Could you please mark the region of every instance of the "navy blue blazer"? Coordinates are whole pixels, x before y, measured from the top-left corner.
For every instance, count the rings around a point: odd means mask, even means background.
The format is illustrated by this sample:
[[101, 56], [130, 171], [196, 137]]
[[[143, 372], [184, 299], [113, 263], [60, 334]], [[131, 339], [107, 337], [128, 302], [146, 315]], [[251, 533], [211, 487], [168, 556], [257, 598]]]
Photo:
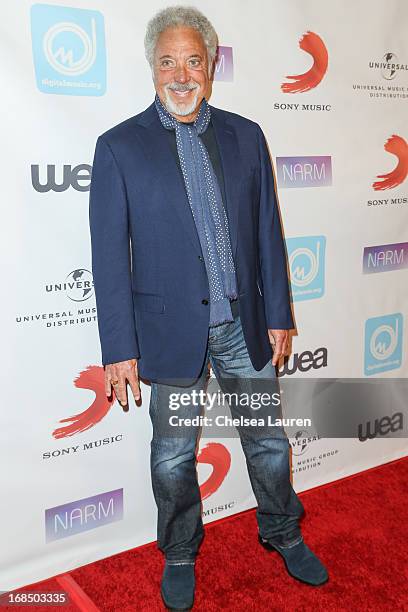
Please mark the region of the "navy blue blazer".
[[[209, 317], [209, 286], [199, 240], [183, 181], [165, 132], [153, 102], [146, 110], [111, 128], [97, 138], [90, 189], [89, 212], [93, 276], [103, 365], [137, 357], [140, 376], [153, 381], [198, 377], [201, 370], [207, 346]], [[268, 328], [289, 329], [294, 327], [290, 303], [285, 250], [276, 198], [273, 171], [264, 135], [258, 124], [241, 116], [211, 106], [213, 127], [220, 154], [225, 184], [226, 202], [239, 294], [241, 324], [251, 362], [256, 370], [262, 369], [273, 356], [267, 332]]]

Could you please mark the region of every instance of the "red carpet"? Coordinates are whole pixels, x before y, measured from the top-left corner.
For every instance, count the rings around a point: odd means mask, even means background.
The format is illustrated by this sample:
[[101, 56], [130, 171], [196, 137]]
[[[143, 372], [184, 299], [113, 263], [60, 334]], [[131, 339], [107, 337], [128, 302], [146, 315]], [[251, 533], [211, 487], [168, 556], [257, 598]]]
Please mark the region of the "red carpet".
[[[303, 493], [301, 498], [307, 512], [301, 527], [306, 541], [327, 565], [330, 575], [329, 583], [316, 588], [297, 582], [288, 575], [278, 554], [266, 552], [258, 543], [254, 510], [208, 526], [197, 564], [197, 583], [195, 612], [232, 611], [350, 611], [408, 610], [407, 554], [408, 538], [408, 459], [402, 459], [338, 482]], [[162, 557], [155, 544], [126, 552], [83, 567], [60, 577], [59, 589], [64, 588], [60, 583], [73, 577], [72, 585], [65, 584], [69, 593], [76, 582], [98, 609], [108, 612], [163, 610], [159, 592]], [[80, 599], [82, 590], [77, 589], [77, 604], [55, 608], [48, 606], [34, 610], [82, 610], [91, 612], [92, 604]], [[55, 589], [54, 579], [34, 585], [36, 590]], [[14, 606], [3, 610], [19, 610]]]

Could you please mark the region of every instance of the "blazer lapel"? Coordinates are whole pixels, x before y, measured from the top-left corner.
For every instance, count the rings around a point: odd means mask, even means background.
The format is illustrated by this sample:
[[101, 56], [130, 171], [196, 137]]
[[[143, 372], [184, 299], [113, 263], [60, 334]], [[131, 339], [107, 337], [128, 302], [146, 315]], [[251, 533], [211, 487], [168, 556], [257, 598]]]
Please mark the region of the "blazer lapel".
[[218, 109], [211, 106], [211, 118], [220, 155], [224, 178], [226, 197], [226, 206], [229, 225], [232, 252], [235, 256], [237, 245], [239, 202], [239, 191], [240, 179], [242, 175], [238, 141], [235, 130], [226, 122], [224, 113]]
[[[143, 114], [139, 121], [149, 130], [149, 146], [152, 162], [157, 166], [158, 172], [171, 202], [193, 245], [198, 255], [202, 254], [200, 242], [186, 192], [183, 178], [180, 172], [168, 141], [168, 136], [165, 129], [161, 123], [153, 103]], [[238, 141], [235, 130], [228, 124], [222, 111], [211, 106], [211, 118], [219, 151], [224, 178], [226, 197], [226, 206], [229, 225], [232, 253], [236, 254], [239, 204], [239, 191], [240, 179], [242, 175]]]
[[192, 243], [198, 255], [202, 254], [201, 247], [196, 227], [188, 199], [183, 178], [181, 174], [170, 145], [168, 141], [168, 136], [167, 131], [160, 122], [154, 103], [147, 109], [148, 117], [148, 121], [142, 121], [149, 133], [148, 140], [148, 148], [150, 152], [152, 163], [156, 166], [158, 175], [164, 186], [164, 190], [168, 197], [168, 201], [172, 204], [177, 215]]

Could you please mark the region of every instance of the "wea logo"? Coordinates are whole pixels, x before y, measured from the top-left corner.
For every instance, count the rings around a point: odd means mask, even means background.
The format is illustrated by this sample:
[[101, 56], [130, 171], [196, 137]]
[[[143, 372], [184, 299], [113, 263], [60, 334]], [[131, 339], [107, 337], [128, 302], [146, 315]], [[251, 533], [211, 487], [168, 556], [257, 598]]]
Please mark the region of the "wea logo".
[[286, 240], [289, 261], [292, 301], [297, 301], [321, 298], [324, 294], [325, 282], [325, 248], [326, 240], [324, 236], [306, 236], [304, 237], [290, 238]]
[[92, 172], [92, 166], [85, 164], [79, 164], [74, 167], [68, 164], [63, 164], [62, 173], [60, 169], [58, 174], [62, 175], [62, 179], [57, 182], [56, 173], [56, 166], [53, 164], [47, 164], [46, 170], [42, 170], [43, 180], [40, 179], [40, 166], [37, 164], [31, 164], [31, 182], [34, 189], [40, 193], [46, 193], [50, 191], [59, 192], [65, 191], [71, 187], [77, 191], [82, 192], [90, 191], [91, 176]]
[[401, 367], [402, 359], [403, 317], [401, 313], [397, 313], [368, 319], [365, 324], [365, 346], [364, 371], [367, 376], [395, 369]]
[[31, 24], [33, 56], [37, 85], [40, 91], [47, 93], [71, 95], [100, 96], [104, 94], [106, 89], [106, 60], [105, 49], [104, 20], [102, 14], [98, 11], [44, 4], [34, 4], [31, 8]]

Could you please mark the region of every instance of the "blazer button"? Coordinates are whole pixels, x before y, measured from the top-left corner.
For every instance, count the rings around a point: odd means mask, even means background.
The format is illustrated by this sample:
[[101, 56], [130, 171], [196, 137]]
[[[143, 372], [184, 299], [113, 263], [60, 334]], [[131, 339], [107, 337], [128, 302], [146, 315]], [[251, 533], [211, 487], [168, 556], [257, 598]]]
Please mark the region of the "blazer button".
[[208, 305], [208, 303], [209, 303], [207, 299], [203, 299], [202, 302], [203, 305]]
[[200, 261], [204, 261], [204, 259], [200, 254], [198, 257]]

